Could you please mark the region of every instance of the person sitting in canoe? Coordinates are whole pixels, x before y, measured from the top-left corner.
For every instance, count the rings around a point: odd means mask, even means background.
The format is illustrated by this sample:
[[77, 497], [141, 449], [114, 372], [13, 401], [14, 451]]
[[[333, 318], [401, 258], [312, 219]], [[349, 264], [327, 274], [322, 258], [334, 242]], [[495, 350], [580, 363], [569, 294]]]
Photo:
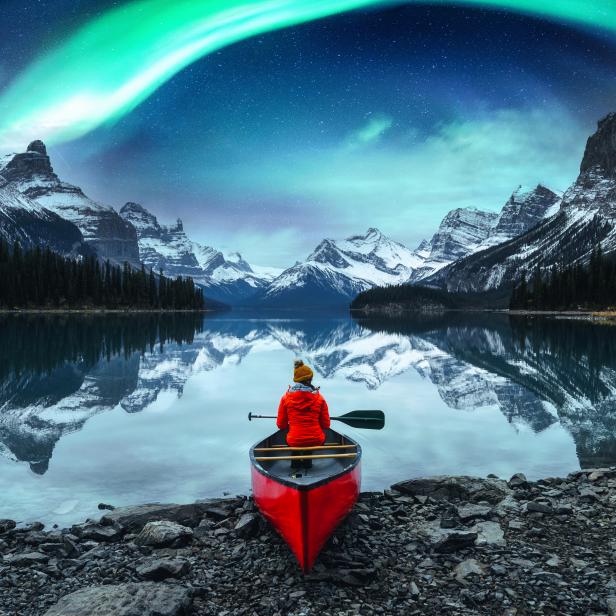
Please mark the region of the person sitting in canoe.
[[313, 446], [322, 445], [325, 441], [325, 430], [330, 427], [330, 420], [327, 403], [317, 388], [312, 385], [313, 371], [300, 360], [296, 360], [294, 366], [294, 385], [290, 386], [280, 401], [277, 418], [277, 427], [282, 430], [288, 429], [287, 444], [292, 447]]

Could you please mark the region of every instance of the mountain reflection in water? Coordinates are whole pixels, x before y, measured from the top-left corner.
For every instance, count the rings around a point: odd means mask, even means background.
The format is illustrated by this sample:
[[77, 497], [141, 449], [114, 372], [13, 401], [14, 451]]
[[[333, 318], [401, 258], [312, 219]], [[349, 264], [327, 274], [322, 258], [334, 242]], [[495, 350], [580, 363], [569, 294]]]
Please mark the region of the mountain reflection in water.
[[[500, 468], [538, 473], [575, 470], [569, 446], [583, 468], [616, 462], [616, 328], [588, 322], [547, 318], [515, 318], [491, 314], [458, 314], [401, 321], [331, 317], [264, 319], [230, 315], [204, 319], [194, 314], [133, 315], [5, 316], [0, 319], [0, 486], [7, 498], [0, 502], [0, 517], [12, 517], [15, 511], [50, 518], [91, 510], [92, 501], [115, 497], [124, 501], [188, 498], [248, 489], [247, 446], [272, 429], [272, 424], [249, 424], [245, 419], [248, 410], [271, 410], [289, 382], [291, 359], [299, 355], [312, 365], [332, 409], [384, 408], [389, 424], [382, 433], [358, 435], [369, 440], [364, 473], [369, 488], [383, 487], [414, 472], [488, 473]], [[486, 451], [464, 452], [466, 430], [474, 434]], [[494, 434], [499, 411], [510, 425], [508, 436]], [[46, 488], [56, 498], [54, 506], [44, 504]], [[550, 436], [532, 442], [525, 433]], [[476, 413], [456, 417], [451, 410]], [[130, 422], [127, 415], [144, 418]]]

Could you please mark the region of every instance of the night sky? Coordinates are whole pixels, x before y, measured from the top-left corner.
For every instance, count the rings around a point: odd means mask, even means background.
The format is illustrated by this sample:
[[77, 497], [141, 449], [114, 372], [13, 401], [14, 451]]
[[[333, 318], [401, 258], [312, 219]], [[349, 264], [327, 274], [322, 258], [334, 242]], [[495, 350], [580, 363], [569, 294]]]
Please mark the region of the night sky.
[[[251, 263], [287, 266], [304, 257], [324, 237], [342, 237], [375, 227], [411, 247], [432, 234], [443, 215], [452, 208], [471, 206], [498, 211], [517, 185], [532, 186], [539, 182], [562, 191], [575, 179], [586, 139], [602, 116], [616, 109], [616, 36], [613, 30], [493, 9], [442, 5], [388, 5], [339, 14], [248, 38], [202, 57], [167, 80], [138, 106], [78, 137], [50, 136], [49, 149], [56, 170], [64, 180], [80, 185], [92, 197], [119, 208], [128, 200], [140, 202], [166, 223], [180, 216], [192, 238], [227, 251], [239, 250]], [[0, 117], [13, 111], [3, 95], [32, 62], [44, 57], [76, 29], [123, 3], [95, 0], [4, 0], [0, 28]], [[25, 147], [37, 129], [30, 124], [25, 133], [0, 135], [1, 153]], [[97, 72], [97, 63], [79, 65], [85, 79]], [[44, 96], [45, 83], [32, 96]]]

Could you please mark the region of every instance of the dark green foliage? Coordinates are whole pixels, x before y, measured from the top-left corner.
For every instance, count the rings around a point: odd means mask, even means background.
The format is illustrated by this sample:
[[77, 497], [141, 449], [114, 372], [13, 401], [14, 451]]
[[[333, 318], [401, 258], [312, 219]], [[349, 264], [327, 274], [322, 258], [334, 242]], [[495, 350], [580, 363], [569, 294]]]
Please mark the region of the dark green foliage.
[[[196, 333], [203, 331], [203, 315], [193, 312], [172, 313], [119, 314], [105, 315], [95, 314], [85, 315], [79, 314], [51, 315], [31, 314], [23, 315], [7, 314], [0, 316], [0, 381], [9, 377], [47, 374], [68, 364], [74, 364], [87, 371], [103, 359], [122, 356], [129, 359], [134, 353], [144, 354], [158, 347], [162, 353], [165, 343], [192, 344]], [[36, 342], [28, 345], [27, 340]]]
[[605, 258], [600, 243], [592, 252], [589, 263], [585, 265], [578, 263], [561, 268], [553, 267], [546, 269], [536, 268], [528, 283], [524, 273], [511, 293], [510, 309], [551, 310], [603, 309], [616, 306], [616, 264], [612, 258]]
[[494, 291], [471, 293], [455, 293], [419, 285], [404, 284], [384, 287], [375, 287], [359, 294], [350, 305], [351, 310], [361, 310], [367, 307], [389, 304], [400, 304], [410, 311], [433, 307], [438, 307], [445, 310], [458, 309], [485, 308], [498, 308], [505, 307], [509, 299], [508, 292], [498, 289]]
[[170, 279], [163, 276], [155, 277], [151, 271], [135, 270], [125, 263], [123, 267], [113, 265], [106, 261], [103, 265], [95, 256], [88, 256], [78, 259], [64, 257], [46, 248], [36, 247], [24, 252], [17, 241], [11, 248], [0, 237], [0, 308], [95, 308], [118, 309], [132, 308], [174, 310], [204, 310], [205, 302], [202, 289], [196, 287], [191, 278]]

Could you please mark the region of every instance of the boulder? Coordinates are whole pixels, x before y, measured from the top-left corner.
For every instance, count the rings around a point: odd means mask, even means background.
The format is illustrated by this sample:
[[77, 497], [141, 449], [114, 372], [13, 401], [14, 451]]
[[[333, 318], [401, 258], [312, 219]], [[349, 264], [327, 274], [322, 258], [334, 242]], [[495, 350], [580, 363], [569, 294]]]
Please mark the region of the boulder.
[[148, 522], [165, 520], [191, 527], [197, 526], [203, 515], [203, 509], [196, 504], [183, 505], [169, 504], [148, 504], [140, 506], [119, 507], [102, 516], [99, 522], [103, 525], [112, 525], [116, 524], [131, 532], [140, 532]]
[[15, 528], [16, 526], [16, 522], [10, 519], [0, 519], [0, 534], [6, 532]]
[[191, 594], [187, 588], [175, 584], [171, 585], [148, 582], [115, 585], [95, 586], [79, 590], [64, 597], [54, 606], [45, 612], [44, 616], [187, 616], [191, 613], [192, 601]]
[[156, 548], [171, 547], [178, 548], [186, 545], [192, 540], [193, 532], [191, 528], [169, 521], [161, 520], [147, 523], [136, 538], [135, 543]]
[[90, 540], [100, 542], [111, 542], [119, 540], [122, 535], [122, 531], [118, 525], [108, 525], [104, 526], [95, 524], [83, 527], [79, 529], [79, 538], [86, 540]]
[[476, 519], [484, 519], [488, 518], [492, 511], [491, 507], [483, 505], [471, 504], [467, 504], [457, 507], [457, 514], [462, 522], [467, 522]]
[[240, 517], [233, 530], [241, 537], [247, 538], [255, 536], [259, 532], [260, 516], [255, 513], [245, 513]]
[[477, 538], [474, 545], [481, 546], [504, 546], [506, 543], [503, 530], [498, 522], [488, 521], [482, 521], [472, 527], [471, 531], [477, 533]]
[[137, 533], [149, 522], [163, 520], [170, 521], [193, 528], [197, 526], [208, 510], [215, 509], [216, 507], [227, 508], [231, 511], [239, 504], [238, 499], [211, 499], [185, 505], [171, 504], [147, 504], [138, 506], [118, 507], [102, 516], [99, 522], [103, 525], [112, 525], [117, 524], [126, 530]]
[[474, 559], [466, 559], [457, 565], [454, 569], [454, 573], [456, 580], [460, 582], [464, 582], [465, 578], [470, 575], [478, 575], [480, 576], [484, 574], [484, 569], [483, 565]]
[[186, 560], [177, 558], [173, 559], [169, 558], [162, 558], [148, 561], [139, 565], [136, 569], [137, 574], [141, 577], [148, 580], [157, 581], [169, 578], [179, 578], [186, 574], [190, 569], [190, 563]]
[[527, 512], [531, 512], [547, 514], [554, 514], [554, 509], [548, 504], [544, 503], [535, 501], [527, 502], [526, 509]]
[[524, 489], [528, 488], [529, 484], [526, 477], [523, 473], [516, 473], [511, 477], [507, 483], [508, 487], [512, 489]]
[[2, 563], [14, 566], [21, 567], [37, 564], [45, 564], [49, 559], [49, 555], [38, 552], [25, 552], [27, 553], [22, 553], [5, 556]]
[[444, 534], [434, 545], [435, 552], [444, 553], [450, 553], [473, 546], [478, 537], [477, 533], [469, 531], [455, 531]]
[[506, 482], [499, 479], [489, 478], [485, 479], [466, 476], [451, 477], [445, 476], [435, 476], [437, 477], [413, 479], [393, 484], [392, 489], [405, 494], [428, 496], [434, 500], [460, 501], [477, 502], [485, 501], [492, 504], [496, 504], [505, 498], [510, 492]]

